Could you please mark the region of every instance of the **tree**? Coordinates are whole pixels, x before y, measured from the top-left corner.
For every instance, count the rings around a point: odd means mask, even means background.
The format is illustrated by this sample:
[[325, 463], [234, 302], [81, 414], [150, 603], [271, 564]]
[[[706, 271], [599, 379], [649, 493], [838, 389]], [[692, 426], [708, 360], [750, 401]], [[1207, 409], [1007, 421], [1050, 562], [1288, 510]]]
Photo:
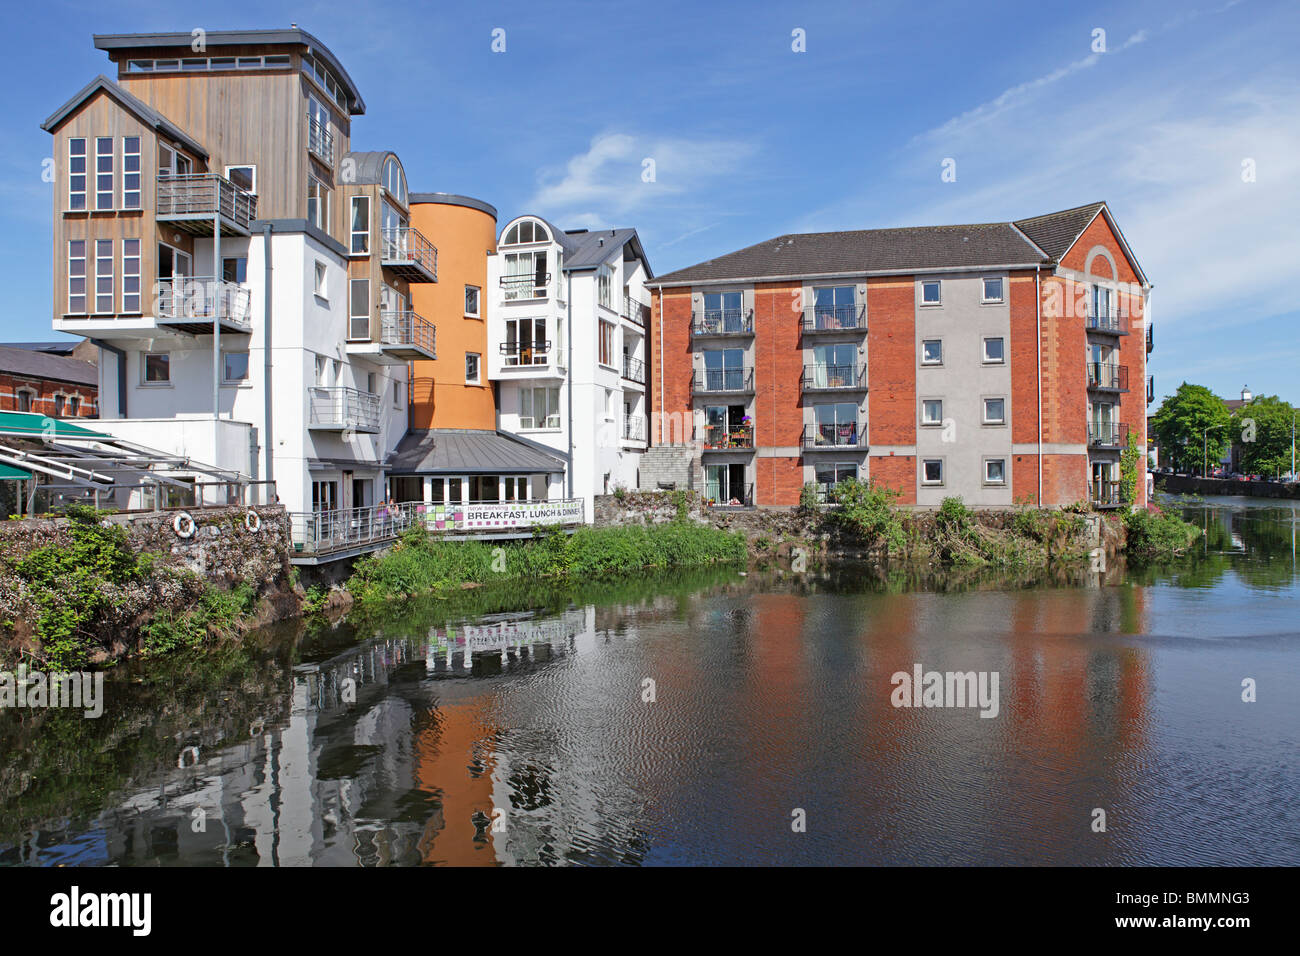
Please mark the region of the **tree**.
[[1203, 454], [1207, 454], [1210, 463], [1221, 461], [1229, 445], [1231, 416], [1224, 402], [1206, 387], [1183, 382], [1173, 396], [1166, 398], [1150, 422], [1150, 431], [1158, 438], [1163, 456], [1168, 456], [1177, 471], [1198, 473], [1202, 470]]
[[1271, 476], [1290, 472], [1292, 464], [1292, 425], [1295, 407], [1275, 396], [1259, 396], [1234, 412], [1231, 433], [1234, 441], [1239, 447], [1242, 470], [1247, 473]]

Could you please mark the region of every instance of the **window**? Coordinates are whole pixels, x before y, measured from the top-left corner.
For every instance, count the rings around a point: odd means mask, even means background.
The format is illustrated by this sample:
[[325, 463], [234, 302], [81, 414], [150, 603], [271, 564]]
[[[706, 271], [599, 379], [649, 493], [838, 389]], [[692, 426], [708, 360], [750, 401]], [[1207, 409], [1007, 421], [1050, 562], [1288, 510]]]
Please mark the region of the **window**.
[[222, 277], [224, 281], [240, 284], [247, 283], [247, 257], [222, 257]]
[[813, 350], [813, 365], [806, 381], [816, 388], [845, 388], [854, 387], [857, 383], [857, 346], [851, 343], [843, 343], [834, 345], [816, 346]]
[[141, 309], [141, 239], [123, 239], [123, 270], [122, 311], [126, 313], [139, 313]]
[[537, 298], [546, 298], [550, 275], [547, 268], [547, 253], [543, 250], [534, 252], [507, 253], [505, 257], [506, 270], [502, 280], [506, 300]]
[[317, 386], [325, 386], [327, 383], [327, 361], [324, 356], [318, 355], [315, 358], [315, 382]]
[[506, 340], [503, 346], [506, 366], [523, 365], [543, 365], [547, 363], [551, 343], [546, 339], [546, 319], [512, 319], [506, 321]]
[[236, 165], [225, 167], [225, 176], [232, 184], [247, 193], [256, 195], [256, 165]]
[[366, 391], [372, 395], [377, 395], [379, 394], [377, 386], [377, 374], [374, 372], [366, 372]]
[[69, 244], [68, 259], [68, 314], [85, 314], [87, 310], [87, 277], [86, 240], [70, 240]]
[[318, 260], [315, 262], [314, 275], [314, 294], [323, 299], [327, 299], [327, 269], [324, 262]]
[[985, 398], [983, 401], [983, 420], [984, 424], [1005, 424], [1005, 399], [1001, 398]]
[[604, 412], [606, 420], [611, 421], [615, 418], [615, 413], [614, 390], [607, 388], [605, 390]]
[[941, 425], [943, 421], [943, 402], [939, 399], [927, 399], [922, 401], [922, 425], [927, 425], [932, 426]]
[[74, 395], [69, 398], [69, 414], [71, 417], [75, 417], [79, 415], [81, 400], [79, 396]]
[[550, 242], [550, 235], [542, 224], [531, 220], [526, 220], [511, 227], [502, 244], [507, 245], [512, 245], [536, 242]]
[[170, 382], [169, 361], [169, 353], [164, 352], [158, 353], [148, 352], [143, 354], [142, 376], [144, 384], [165, 384]]
[[114, 310], [114, 263], [113, 240], [95, 240], [96, 251], [95, 272], [95, 314], [112, 314]]
[[942, 364], [942, 341], [937, 339], [922, 341], [922, 350], [921, 365], [938, 365]]
[[927, 280], [922, 282], [922, 295], [921, 300], [923, 305], [938, 305], [941, 301], [941, 282], [938, 280]]
[[[345, 92], [322, 62], [316, 57], [304, 54], [301, 61], [303, 74], [311, 79], [324, 90], [330, 94], [340, 106], [346, 107], [347, 101]], [[273, 63], [269, 61], [278, 61], [282, 58], [278, 56], [269, 56], [265, 58], [267, 66], [288, 65], [287, 63]]]
[[466, 384], [475, 385], [481, 384], [480, 369], [480, 364], [481, 356], [479, 353], [465, 352], [465, 370]]
[[851, 286], [836, 286], [814, 288], [813, 328], [818, 329], [855, 328], [857, 324], [857, 312], [855, 302], [855, 288]]
[[1111, 318], [1111, 298], [1109, 289], [1095, 285], [1092, 289], [1092, 315], [1096, 318], [1104, 320]]
[[817, 464], [814, 469], [816, 489], [819, 500], [825, 501], [836, 485], [847, 480], [856, 480], [858, 476], [858, 466], [851, 463], [830, 463], [826, 464]]
[[750, 332], [749, 324], [745, 320], [743, 304], [743, 293], [736, 292], [705, 293], [703, 297], [703, 312], [695, 321], [701, 331], [713, 333]]
[[110, 137], [96, 137], [96, 210], [113, 209], [115, 192], [114, 181], [114, 139]]
[[308, 179], [308, 195], [307, 216], [308, 222], [321, 229], [327, 229], [329, 210], [329, 197], [330, 189], [320, 180], [309, 174]]
[[370, 279], [351, 279], [350, 283], [349, 308], [349, 338], [355, 340], [368, 340], [370, 336], [371, 313], [370, 302]]
[[70, 138], [69, 143], [69, 180], [68, 209], [74, 211], [84, 210], [88, 207], [86, 203], [87, 173], [87, 142], [85, 138]]
[[18, 408], [19, 412], [32, 412], [36, 396], [36, 392], [30, 389], [25, 388], [17, 390]]
[[465, 285], [465, 309], [464, 314], [468, 317], [480, 317], [480, 312], [479, 300], [480, 296], [480, 288], [472, 285]]
[[833, 404], [821, 404], [813, 406], [815, 426], [814, 439], [816, 445], [856, 446], [859, 440], [857, 422], [859, 408], [856, 403], [835, 403]]
[[704, 375], [703, 386], [706, 391], [741, 391], [746, 385], [743, 365], [745, 352], [743, 348], [733, 349], [710, 349], [703, 352]]
[[223, 382], [227, 384], [235, 384], [247, 382], [249, 378], [249, 353], [244, 351], [237, 352], [223, 352]]
[[402, 390], [403, 382], [399, 380], [395, 380], [393, 384], [393, 404], [394, 408], [400, 408], [402, 405]]
[[598, 326], [599, 363], [606, 366], [613, 366], [614, 362], [614, 324], [599, 319]]
[[62, 417], [64, 413], [65, 403], [65, 396], [60, 393], [56, 393], [53, 397], [54, 417]]
[[330, 111], [314, 97], [309, 96], [307, 109], [308, 129], [308, 149], [329, 164], [333, 163], [333, 144], [330, 129]]
[[395, 198], [399, 204], [406, 206], [407, 202], [406, 180], [401, 165], [395, 158], [390, 156], [386, 159], [383, 169], [383, 184], [387, 194]]
[[368, 254], [370, 250], [370, 199], [366, 196], [354, 196], [351, 200], [351, 231], [350, 252], [354, 255], [361, 255]]
[[1005, 485], [1005, 459], [985, 459], [984, 464], [984, 480], [986, 484], [999, 485]]
[[1004, 339], [1001, 337], [985, 337], [983, 340], [983, 362], [987, 364], [1001, 364], [1005, 362], [1004, 351]]
[[520, 390], [520, 429], [550, 428], [556, 429], [560, 428], [559, 398], [559, 387], [525, 387]]
[[942, 485], [943, 481], [943, 459], [924, 459], [922, 463], [922, 485]]
[[164, 177], [189, 175], [192, 170], [192, 162], [188, 157], [164, 144], [159, 143], [159, 175]]
[[999, 303], [1003, 301], [1003, 281], [1001, 277], [994, 278], [984, 278], [982, 281], [982, 302], [987, 303]]
[[598, 295], [598, 301], [601, 306], [612, 309], [612, 295], [613, 275], [612, 271], [608, 265], [602, 265], [597, 275]]
[[141, 138], [133, 136], [123, 138], [123, 209], [141, 209]]

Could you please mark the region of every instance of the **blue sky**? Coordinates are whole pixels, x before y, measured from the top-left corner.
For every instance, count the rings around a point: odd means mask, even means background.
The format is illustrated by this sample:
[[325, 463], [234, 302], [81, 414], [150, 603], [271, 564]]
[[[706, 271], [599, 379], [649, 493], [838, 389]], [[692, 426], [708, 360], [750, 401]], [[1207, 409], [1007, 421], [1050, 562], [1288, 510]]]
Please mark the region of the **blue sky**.
[[[1157, 351], [1151, 357], [1159, 396], [1187, 378], [1233, 398], [1242, 386], [1300, 403], [1300, 311], [1291, 284], [1300, 274], [1300, 7], [1284, 0], [1097, 3], [1082, 9], [1037, 3], [477, 3], [231, 2], [178, 13], [179, 4], [127, 0], [121, 3], [50, 3], [8, 19], [9, 45], [0, 73], [13, 95], [0, 120], [3, 270], [9, 299], [0, 340], [50, 339], [50, 187], [39, 175], [51, 141], [38, 124], [109, 62], [90, 40], [94, 32], [304, 27], [333, 49], [359, 86], [369, 109], [354, 125], [354, 149], [394, 148], [404, 161], [412, 189], [464, 193], [491, 201], [505, 219], [525, 211], [542, 213], [567, 228], [602, 225], [638, 227], [655, 272], [664, 273], [786, 232], [1005, 220], [1106, 199], [1152, 282]], [[505, 29], [505, 53], [490, 49], [495, 28]], [[941, 181], [942, 162], [956, 162], [956, 181]], [[806, 53], [792, 50], [795, 29], [806, 31]], [[646, 158], [655, 160], [654, 182], [642, 181]], [[1105, 52], [1092, 51], [1097, 29], [1105, 30]], [[1255, 182], [1242, 181], [1245, 160], [1253, 160]]]

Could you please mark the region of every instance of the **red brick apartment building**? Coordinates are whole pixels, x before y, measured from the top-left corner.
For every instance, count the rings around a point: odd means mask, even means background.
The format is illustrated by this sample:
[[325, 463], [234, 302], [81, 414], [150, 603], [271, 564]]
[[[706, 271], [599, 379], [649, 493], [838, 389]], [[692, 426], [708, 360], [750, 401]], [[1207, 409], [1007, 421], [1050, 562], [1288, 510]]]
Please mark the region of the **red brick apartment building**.
[[[1119, 504], [1119, 458], [1130, 432], [1145, 449], [1150, 284], [1104, 202], [1011, 222], [785, 235], [654, 279], [649, 335], [653, 446], [641, 466], [641, 486], [691, 486], [719, 504], [794, 505], [807, 482], [824, 491], [845, 478], [875, 479], [900, 491], [900, 503], [930, 508], [957, 494], [969, 505], [996, 507], [1026, 501], [1055, 507], [1086, 500], [1104, 508]], [[1140, 476], [1137, 495], [1145, 502], [1145, 480]]]
[[61, 343], [21, 343], [12, 345], [0, 344], [0, 411], [30, 412], [57, 418], [88, 418], [97, 416], [98, 374], [97, 365], [82, 356], [96, 354], [97, 349], [84, 343], [68, 347]]

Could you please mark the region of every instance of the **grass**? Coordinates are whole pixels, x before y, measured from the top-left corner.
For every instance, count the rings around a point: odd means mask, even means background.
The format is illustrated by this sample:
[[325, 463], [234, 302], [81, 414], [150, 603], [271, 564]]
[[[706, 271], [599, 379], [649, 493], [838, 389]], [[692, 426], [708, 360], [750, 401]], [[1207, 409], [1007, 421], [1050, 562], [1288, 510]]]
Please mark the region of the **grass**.
[[1126, 534], [1126, 551], [1138, 557], [1157, 557], [1177, 555], [1186, 551], [1201, 535], [1201, 530], [1172, 512], [1166, 512], [1158, 510], [1135, 509], [1127, 514], [1124, 519]]

